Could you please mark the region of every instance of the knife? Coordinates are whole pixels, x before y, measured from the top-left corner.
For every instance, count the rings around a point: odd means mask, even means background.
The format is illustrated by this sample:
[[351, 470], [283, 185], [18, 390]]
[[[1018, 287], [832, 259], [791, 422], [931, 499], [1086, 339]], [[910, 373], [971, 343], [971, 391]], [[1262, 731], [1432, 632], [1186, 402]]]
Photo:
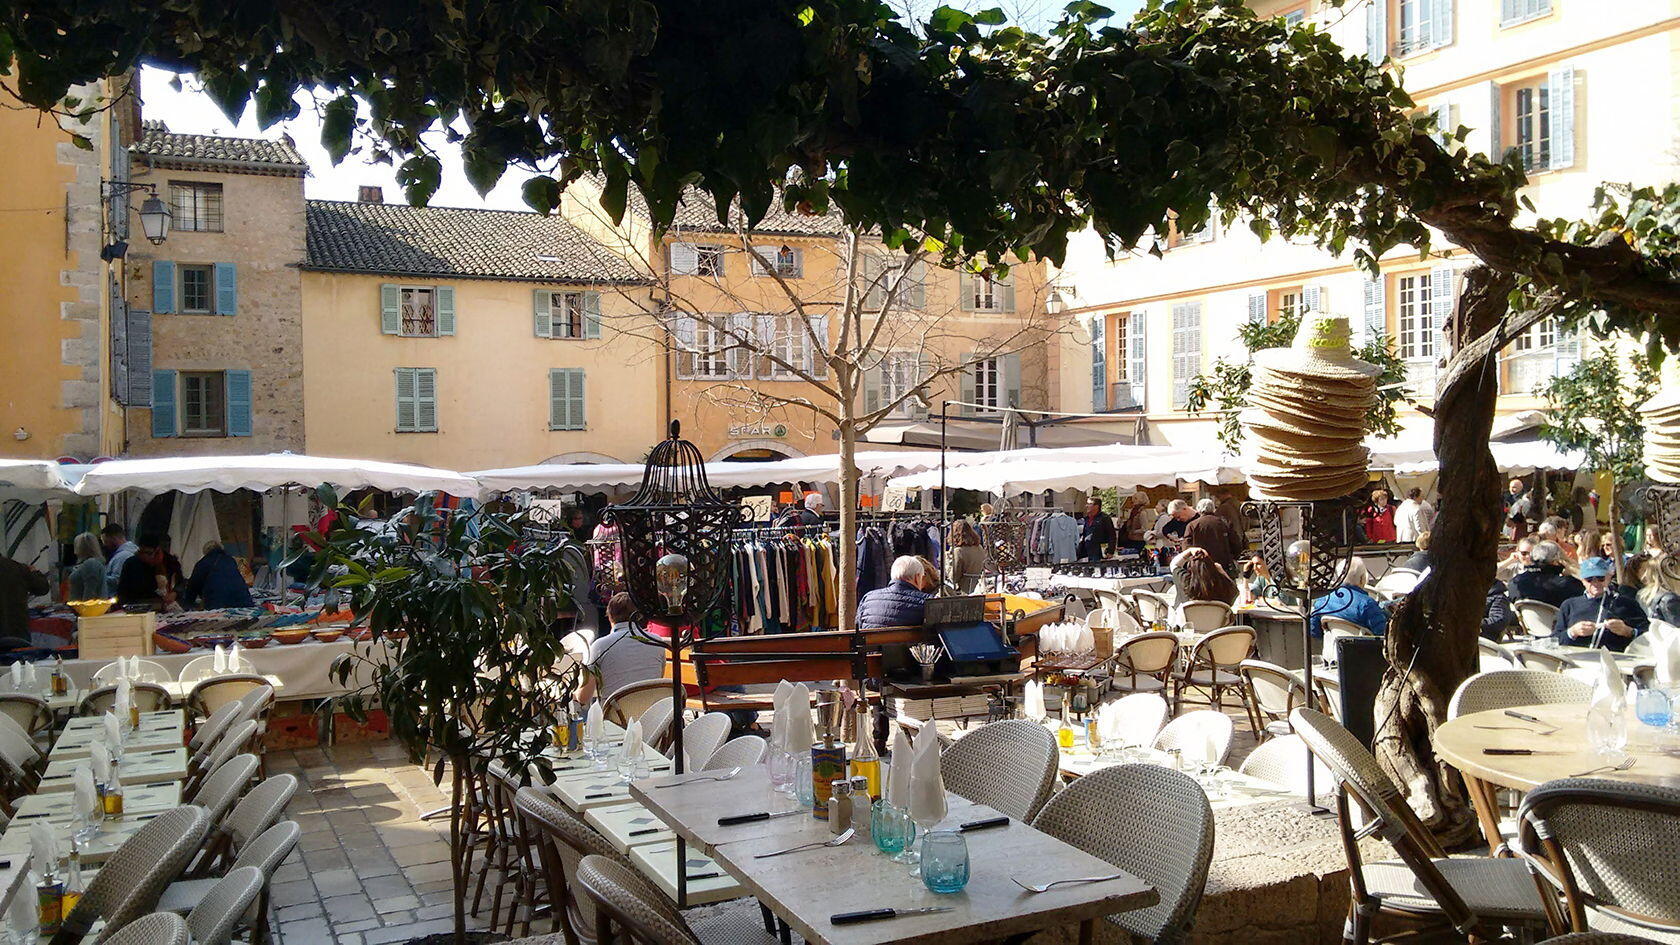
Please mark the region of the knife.
[[1486, 755], [1524, 756], [1537, 755], [1560, 755], [1565, 753], [1561, 751], [1546, 751], [1523, 748], [1483, 748], [1482, 753]]
[[1007, 826], [1010, 822], [1008, 816], [999, 817], [965, 823], [960, 826], [959, 832], [967, 832], [1001, 826]]
[[1503, 714], [1509, 717], [1536, 724], [1545, 724], [1538, 718], [1534, 716], [1512, 710], [1505, 710]]
[[800, 808], [792, 810], [779, 812], [759, 812], [755, 813], [718, 817], [718, 826], [729, 826], [755, 822], [806, 813], [806, 809]]
[[830, 917], [831, 924], [840, 925], [915, 915], [920, 915], [953, 911], [953, 907], [924, 907], [904, 909], [887, 908], [835, 914]]

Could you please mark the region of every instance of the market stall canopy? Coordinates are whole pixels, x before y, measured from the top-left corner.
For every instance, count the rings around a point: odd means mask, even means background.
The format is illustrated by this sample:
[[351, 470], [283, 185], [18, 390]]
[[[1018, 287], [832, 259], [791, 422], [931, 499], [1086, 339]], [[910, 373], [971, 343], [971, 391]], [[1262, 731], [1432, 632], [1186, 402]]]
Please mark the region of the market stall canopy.
[[87, 467], [68, 467], [53, 461], [33, 460], [0, 459], [0, 499], [37, 503], [52, 500], [73, 499], [77, 497], [74, 487], [78, 471]]
[[[529, 466], [475, 471], [467, 474], [477, 479], [486, 491], [580, 491], [635, 487], [641, 483], [644, 467], [640, 464], [541, 464]], [[822, 454], [765, 462], [718, 461], [705, 464], [708, 481], [715, 488], [753, 487], [785, 484], [837, 482], [840, 477], [839, 454]], [[888, 476], [938, 467], [938, 455], [919, 452], [863, 451], [854, 455], [861, 476]]]
[[[1496, 466], [1506, 475], [1527, 475], [1539, 470], [1577, 470], [1587, 462], [1583, 453], [1561, 450], [1551, 444], [1539, 441], [1505, 442], [1494, 441], [1489, 444]], [[1438, 471], [1439, 464], [1433, 449], [1432, 437], [1426, 430], [1391, 439], [1370, 439], [1365, 442], [1371, 452], [1370, 465], [1373, 471], [1390, 470], [1397, 475], [1419, 475]]]
[[[1041, 422], [1036, 424], [1021, 424], [1016, 436], [1019, 443], [1035, 444], [1039, 448], [1101, 446], [1133, 441], [1132, 434], [1078, 424], [1050, 423]], [[1001, 421], [988, 421], [963, 418], [947, 420], [944, 442], [947, 449], [965, 451], [996, 451], [1004, 431]], [[938, 449], [941, 445], [940, 422], [931, 420], [879, 425], [864, 434], [863, 439], [872, 444], [910, 446]], [[1116, 421], [1128, 421], [1127, 415], [1116, 415]]]
[[[1167, 447], [1126, 446], [1096, 449], [1024, 450], [993, 454], [986, 461], [953, 467], [947, 466], [942, 479], [946, 488], [982, 491], [1000, 495], [1053, 489], [1118, 487], [1124, 489], [1170, 485], [1183, 481], [1224, 484], [1242, 481], [1236, 466], [1211, 463], [1211, 453]], [[940, 471], [936, 469], [890, 479], [888, 486], [910, 488], [940, 488], [942, 480]]]
[[152, 493], [174, 490], [190, 493], [208, 490], [226, 493], [244, 488], [259, 491], [294, 486], [312, 488], [325, 484], [343, 491], [368, 487], [389, 492], [441, 492], [460, 497], [477, 497], [482, 490], [476, 480], [456, 472], [415, 465], [365, 460], [331, 458], [285, 453], [259, 455], [182, 457], [107, 461], [93, 466], [74, 490], [84, 496], [108, 495], [131, 489]]

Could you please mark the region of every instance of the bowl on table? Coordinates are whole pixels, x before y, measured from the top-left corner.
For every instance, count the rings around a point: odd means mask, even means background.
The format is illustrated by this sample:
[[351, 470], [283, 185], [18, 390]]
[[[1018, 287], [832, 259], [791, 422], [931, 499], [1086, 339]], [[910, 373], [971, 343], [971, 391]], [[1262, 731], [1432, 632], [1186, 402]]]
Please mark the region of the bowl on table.
[[317, 641], [325, 643], [334, 642], [343, 636], [344, 632], [343, 628], [333, 628], [329, 629], [317, 629], [312, 631], [312, 634]]
[[270, 641], [270, 634], [265, 633], [240, 637], [238, 642], [243, 647], [249, 649], [256, 649], [266, 647]]
[[79, 600], [66, 602], [67, 606], [80, 617], [95, 617], [107, 614], [117, 601], [113, 598]]
[[293, 645], [301, 642], [311, 636], [311, 631], [306, 628], [286, 628], [272, 631], [270, 636], [283, 645]]
[[231, 645], [235, 639], [231, 634], [205, 634], [193, 638], [194, 645], [201, 648], [212, 648]]

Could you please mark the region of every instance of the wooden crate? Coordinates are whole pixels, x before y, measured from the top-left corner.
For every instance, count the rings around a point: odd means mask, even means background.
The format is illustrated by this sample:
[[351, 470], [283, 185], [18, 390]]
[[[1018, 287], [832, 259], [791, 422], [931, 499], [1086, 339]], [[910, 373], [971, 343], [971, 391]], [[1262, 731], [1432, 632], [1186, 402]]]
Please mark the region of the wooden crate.
[[128, 657], [154, 654], [153, 635], [156, 625], [156, 615], [152, 613], [135, 614], [108, 614], [101, 616], [80, 618], [78, 622], [78, 656], [83, 659], [109, 659], [121, 656]]

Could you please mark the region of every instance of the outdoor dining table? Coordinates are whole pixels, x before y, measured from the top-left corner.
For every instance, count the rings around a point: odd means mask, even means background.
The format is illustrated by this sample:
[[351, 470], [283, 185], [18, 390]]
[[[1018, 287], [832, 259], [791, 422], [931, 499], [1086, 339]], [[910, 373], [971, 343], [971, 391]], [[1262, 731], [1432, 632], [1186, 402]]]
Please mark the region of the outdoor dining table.
[[[631, 784], [631, 794], [687, 841], [695, 845], [812, 945], [883, 945], [887, 943], [967, 943], [1078, 923], [1083, 943], [1091, 941], [1098, 917], [1153, 906], [1160, 898], [1148, 884], [1079, 849], [1011, 819], [1007, 826], [966, 832], [971, 870], [968, 886], [959, 894], [933, 894], [902, 865], [878, 853], [872, 844], [859, 837], [842, 846], [761, 859], [754, 855], [832, 837], [828, 824], [805, 813], [732, 826], [719, 826], [718, 819], [729, 815], [793, 810], [796, 801], [772, 790], [766, 766], [756, 764], [725, 781], [701, 780], [680, 784], [693, 775], [645, 779]], [[901, 909], [944, 906], [952, 911], [841, 925], [831, 923], [832, 915], [890, 907]], [[946, 826], [1001, 816], [991, 808], [948, 793]], [[1063, 886], [1039, 895], [1023, 890], [1013, 879], [1029, 882], [1118, 874], [1112, 881]]]
[[[1593, 777], [1665, 786], [1680, 785], [1680, 745], [1665, 745], [1673, 736], [1639, 723], [1630, 707], [1627, 716], [1629, 738], [1624, 752], [1633, 764], [1625, 770], [1609, 770], [1611, 764], [1590, 746], [1586, 736], [1586, 704], [1550, 704], [1520, 707], [1514, 710], [1541, 720], [1540, 726], [1512, 717], [1497, 709], [1465, 715], [1442, 724], [1435, 732], [1435, 753], [1463, 775], [1485, 836], [1494, 850], [1503, 843], [1499, 830], [1498, 788], [1525, 792], [1551, 780], [1588, 774]], [[1534, 754], [1487, 754], [1489, 749], [1527, 749]]]
[[[126, 785], [142, 783], [186, 779], [188, 754], [184, 747], [123, 753], [119, 769], [122, 784]], [[83, 763], [82, 759], [69, 760], [50, 760], [37, 788], [37, 793], [67, 792], [71, 790], [73, 773], [76, 765]]]
[[[180, 805], [182, 798], [182, 783], [178, 781], [161, 781], [124, 787], [124, 813], [141, 814], [171, 809]], [[20, 800], [16, 814], [12, 819], [11, 824], [26, 824], [34, 820], [45, 820], [53, 823], [69, 821], [75, 817], [72, 792], [62, 791], [57, 793], [28, 795]]]
[[[122, 746], [123, 753], [178, 747], [184, 743], [185, 731], [183, 711], [176, 709], [142, 713], [139, 727], [125, 737]], [[90, 757], [92, 744], [103, 729], [103, 716], [89, 716], [70, 720], [53, 746], [50, 756], [51, 761], [70, 760]]]
[[[126, 840], [169, 808], [141, 811], [126, 811], [123, 817], [100, 822], [94, 835], [80, 846], [82, 862], [86, 865], [94, 865], [102, 862], [116, 851]], [[0, 860], [28, 861], [30, 853], [30, 829], [36, 821], [30, 821], [19, 824], [14, 822], [0, 837]], [[72, 835], [81, 828], [71, 820], [47, 819], [46, 823], [52, 828], [62, 851], [69, 851]]]

